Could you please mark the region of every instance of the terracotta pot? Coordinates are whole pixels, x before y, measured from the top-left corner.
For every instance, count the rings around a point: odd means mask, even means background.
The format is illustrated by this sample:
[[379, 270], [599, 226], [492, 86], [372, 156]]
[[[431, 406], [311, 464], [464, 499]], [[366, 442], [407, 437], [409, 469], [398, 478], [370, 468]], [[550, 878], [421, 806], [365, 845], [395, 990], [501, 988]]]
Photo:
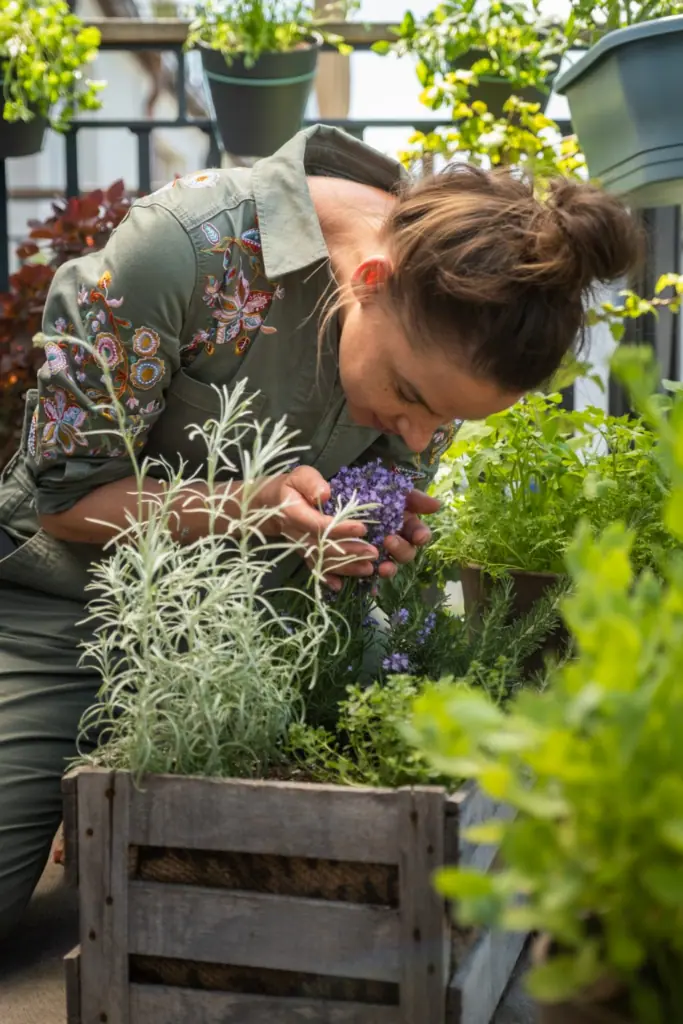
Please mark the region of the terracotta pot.
[[[527, 614], [539, 600], [551, 589], [557, 585], [561, 578], [559, 574], [547, 572], [530, 572], [510, 570], [508, 574], [513, 582], [511, 619], [517, 619]], [[465, 612], [476, 617], [488, 606], [495, 581], [480, 565], [465, 565], [460, 569]], [[548, 654], [562, 651], [568, 645], [569, 633], [563, 625], [558, 625], [541, 648], [526, 661], [525, 670], [530, 674], [541, 669]]]

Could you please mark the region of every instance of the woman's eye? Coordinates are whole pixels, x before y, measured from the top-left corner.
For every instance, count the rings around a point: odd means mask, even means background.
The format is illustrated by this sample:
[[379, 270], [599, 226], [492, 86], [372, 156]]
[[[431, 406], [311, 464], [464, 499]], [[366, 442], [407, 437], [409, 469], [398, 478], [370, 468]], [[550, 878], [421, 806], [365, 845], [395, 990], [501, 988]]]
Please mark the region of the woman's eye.
[[397, 387], [396, 390], [397, 395], [401, 401], [407, 404], [415, 404], [415, 400], [410, 397], [399, 387]]

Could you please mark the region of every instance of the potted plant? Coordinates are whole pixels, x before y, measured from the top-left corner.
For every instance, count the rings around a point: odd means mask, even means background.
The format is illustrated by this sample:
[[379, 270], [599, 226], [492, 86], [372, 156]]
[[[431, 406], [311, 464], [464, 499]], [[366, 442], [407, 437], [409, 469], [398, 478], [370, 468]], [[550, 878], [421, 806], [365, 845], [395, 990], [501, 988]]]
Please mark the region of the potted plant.
[[678, 205], [683, 195], [683, 134], [677, 100], [683, 86], [683, 18], [680, 5], [654, 0], [608, 0], [600, 3], [582, 0], [574, 5], [568, 28], [569, 39], [584, 39], [594, 45], [556, 81], [556, 91], [567, 96], [573, 124], [582, 144], [592, 176], [600, 180], [607, 190], [628, 195], [634, 206]]
[[400, 25], [395, 30], [398, 41], [377, 43], [373, 48], [378, 53], [410, 54], [417, 58], [417, 76], [423, 88], [429, 90], [454, 71], [470, 71], [477, 77], [472, 87], [472, 100], [484, 102], [494, 116], [500, 116], [505, 102], [512, 93], [527, 102], [539, 103], [544, 110], [564, 45], [561, 33], [542, 14], [540, 0], [513, 0], [482, 5], [478, 0], [444, 0], [419, 23], [410, 10], [406, 12]]
[[[355, 755], [342, 747], [325, 783], [316, 783], [321, 763], [290, 756], [312, 744], [324, 756], [323, 732], [297, 738], [292, 729], [306, 724], [312, 692], [325, 683], [324, 659], [348, 656], [338, 601], [325, 596], [322, 554], [331, 555], [329, 537], [305, 547], [313, 570], [307, 590], [263, 589], [273, 563], [290, 557], [298, 543], [284, 539], [265, 558], [262, 525], [279, 512], [253, 503], [264, 478], [301, 458], [285, 423], [258, 423], [244, 381], [216, 396], [216, 414], [195, 431], [207, 443], [206, 498], [212, 525], [207, 536], [185, 545], [176, 540], [173, 511], [190, 499], [196, 478], [171, 475], [159, 501], [144, 502], [147, 474], [155, 476], [162, 466], [136, 460], [135, 438], [103, 364], [103, 376], [114, 424], [133, 462], [140, 510], [93, 574], [92, 633], [84, 654], [103, 679], [98, 701], [82, 720], [84, 737], [99, 732], [103, 742], [65, 783], [66, 870], [78, 875], [82, 936], [79, 977], [69, 991], [79, 993], [82, 1020], [110, 1018], [117, 1004], [156, 1024], [169, 1019], [248, 1019], [256, 1024], [289, 1018], [367, 1021], [400, 1018], [443, 1024], [450, 998], [453, 1024], [466, 1024], [467, 1003], [481, 969], [496, 979], [476, 1001], [483, 1017], [491, 1017], [524, 941], [496, 944], [488, 936], [455, 934], [430, 879], [449, 851], [459, 849], [458, 830], [464, 823], [498, 811], [472, 787], [439, 787], [438, 775], [412, 757], [397, 728], [420, 682], [386, 669], [387, 685], [349, 691], [340, 728], [354, 733]], [[362, 515], [372, 526], [393, 527], [410, 481], [379, 465], [335, 480], [331, 525]], [[419, 602], [397, 609], [390, 659], [409, 650], [418, 658], [443, 659], [449, 646], [433, 647], [442, 621]], [[217, 467], [240, 462], [243, 484], [231, 498], [231, 528], [222, 523], [227, 497], [217, 480]], [[458, 857], [490, 865], [496, 851], [462, 845]], [[512, 657], [530, 643], [521, 631], [513, 647], [499, 621], [496, 637]], [[384, 608], [405, 600], [402, 590], [392, 588]], [[41, 342], [52, 347], [74, 342], [60, 335]], [[182, 893], [190, 916], [175, 917]], [[341, 767], [353, 758], [353, 780]]]
[[[523, 693], [503, 715], [486, 696], [463, 687], [435, 688], [417, 700], [413, 730], [436, 770], [476, 778], [484, 790], [509, 803], [517, 813], [515, 819], [486, 823], [470, 832], [471, 841], [501, 842], [501, 873], [485, 877], [475, 870], [446, 869], [438, 878], [438, 890], [457, 901], [461, 923], [540, 932], [545, 937], [528, 980], [529, 989], [543, 1005], [543, 1024], [664, 1024], [683, 1016], [681, 916], [683, 863], [683, 745], [680, 726], [683, 703], [683, 579], [680, 558], [669, 561], [663, 580], [649, 571], [638, 575], [632, 559], [634, 536], [622, 523], [613, 523], [596, 539], [584, 523], [567, 554], [575, 589], [565, 603], [565, 617], [577, 641], [577, 657], [557, 672], [543, 693]], [[645, 397], [655, 380], [651, 349], [619, 352], [621, 371], [659, 439], [656, 454], [672, 484], [662, 520], [677, 544], [683, 539], [683, 400], [680, 390], [672, 400]]]
[[564, 571], [564, 554], [579, 521], [585, 517], [597, 531], [618, 517], [635, 531], [633, 559], [639, 569], [654, 565], [660, 551], [674, 543], [661, 525], [660, 507], [666, 484], [653, 454], [657, 439], [643, 418], [613, 417], [596, 408], [568, 411], [561, 406], [561, 394], [531, 395], [515, 406], [480, 423], [464, 424], [446, 456], [448, 467], [437, 488], [446, 501], [437, 519], [436, 540], [429, 554], [445, 576], [460, 571], [466, 605], [479, 603], [489, 586], [488, 580], [504, 574], [512, 574], [520, 610], [526, 610]]
[[50, 0], [44, 5], [31, 0], [8, 0], [0, 11], [0, 83], [4, 105], [0, 129], [0, 160], [10, 157], [25, 156], [40, 151], [47, 123], [57, 130], [64, 130], [78, 110], [96, 110], [99, 104], [97, 95], [104, 84], [83, 77], [83, 68], [96, 58], [101, 35], [96, 28], [83, 26], [82, 21], [73, 14], [65, 0]]
[[314, 0], [207, 0], [198, 6], [188, 34], [187, 47], [199, 47], [224, 146], [228, 152], [243, 156], [266, 156], [275, 151], [300, 129], [316, 72], [320, 46], [323, 41], [333, 44], [343, 53], [351, 52], [341, 38], [327, 33], [324, 28], [332, 13], [346, 15], [356, 4], [356, 0], [339, 0], [321, 12]]

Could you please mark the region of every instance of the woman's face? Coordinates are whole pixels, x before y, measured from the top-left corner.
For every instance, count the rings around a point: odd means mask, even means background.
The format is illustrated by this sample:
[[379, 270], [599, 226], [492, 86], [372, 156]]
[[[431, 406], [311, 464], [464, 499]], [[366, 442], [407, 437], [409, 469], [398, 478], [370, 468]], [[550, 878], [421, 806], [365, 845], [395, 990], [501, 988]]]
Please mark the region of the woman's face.
[[360, 425], [374, 428], [381, 432], [398, 434], [412, 451], [421, 452], [427, 449], [435, 430], [455, 420], [478, 420], [509, 407], [522, 397], [521, 393], [503, 391], [497, 384], [476, 378], [458, 368], [446, 354], [436, 347], [432, 351], [413, 348], [392, 317], [375, 301], [355, 301], [346, 311], [340, 338], [340, 377], [351, 418]]

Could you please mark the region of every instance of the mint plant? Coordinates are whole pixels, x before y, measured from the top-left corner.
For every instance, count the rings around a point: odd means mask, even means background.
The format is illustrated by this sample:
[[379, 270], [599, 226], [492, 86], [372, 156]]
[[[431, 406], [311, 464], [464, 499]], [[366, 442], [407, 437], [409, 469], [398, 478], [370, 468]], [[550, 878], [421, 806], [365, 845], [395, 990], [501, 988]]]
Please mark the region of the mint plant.
[[[594, 985], [622, 993], [623, 1014], [635, 1024], [664, 1024], [683, 1015], [680, 973], [683, 957], [682, 907], [683, 843], [683, 556], [678, 552], [669, 560], [662, 579], [647, 570], [639, 574], [632, 560], [634, 532], [616, 521], [595, 538], [585, 524], [579, 528], [566, 556], [575, 588], [564, 604], [565, 619], [576, 639], [577, 656], [558, 670], [543, 693], [520, 693], [504, 714], [488, 696], [465, 685], [434, 687], [417, 699], [412, 735], [436, 772], [476, 779], [485, 792], [517, 810], [515, 820], [485, 823], [467, 833], [473, 841], [501, 842], [502, 871], [486, 876], [474, 870], [447, 868], [438, 879], [439, 890], [456, 902], [461, 922], [544, 933], [551, 939], [550, 957], [531, 971], [527, 984], [538, 1000], [553, 1002], [580, 998], [584, 1006]], [[677, 388], [669, 398], [653, 391], [659, 382], [651, 350], [620, 349], [614, 365], [659, 441], [655, 453], [671, 485], [659, 514], [676, 545], [683, 541], [683, 392]]]

